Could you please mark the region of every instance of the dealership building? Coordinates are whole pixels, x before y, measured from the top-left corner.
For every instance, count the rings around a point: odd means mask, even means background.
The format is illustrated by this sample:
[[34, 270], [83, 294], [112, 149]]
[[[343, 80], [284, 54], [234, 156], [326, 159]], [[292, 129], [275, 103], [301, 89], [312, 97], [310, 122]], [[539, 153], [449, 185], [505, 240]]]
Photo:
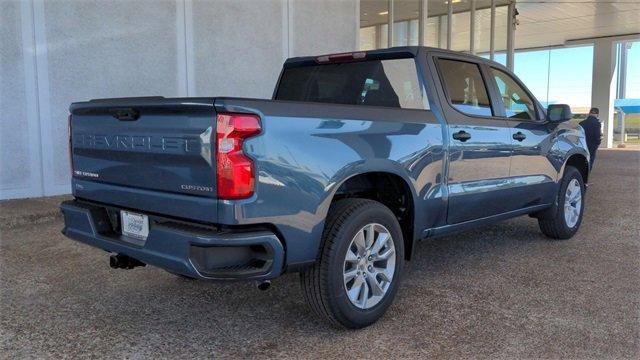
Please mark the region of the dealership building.
[[568, 103], [578, 114], [593, 106], [600, 109], [604, 137], [603, 146], [612, 147], [617, 139], [624, 139], [624, 109], [634, 109], [634, 99], [640, 98], [640, 61], [632, 61], [640, 58], [640, 1], [538, 0], [148, 0], [141, 1], [1, 0], [0, 8], [0, 199], [48, 196], [70, 193], [67, 125], [68, 107], [71, 102], [107, 97], [152, 96], [180, 97], [195, 96], [228, 96], [270, 98], [284, 60], [289, 57], [377, 49], [395, 46], [420, 45], [473, 53], [503, 63], [517, 74], [543, 104]]

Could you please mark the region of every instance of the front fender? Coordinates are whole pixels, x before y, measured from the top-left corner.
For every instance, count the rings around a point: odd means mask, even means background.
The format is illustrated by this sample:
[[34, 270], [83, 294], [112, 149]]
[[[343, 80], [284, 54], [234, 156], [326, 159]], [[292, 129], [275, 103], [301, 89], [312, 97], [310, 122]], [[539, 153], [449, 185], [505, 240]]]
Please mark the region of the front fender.
[[587, 165], [587, 169], [589, 169], [588, 164], [590, 157], [588, 149], [586, 144], [586, 140], [583, 129], [579, 125], [570, 123], [559, 124], [558, 128], [554, 130], [555, 136], [554, 135], [553, 154], [552, 158], [554, 163], [553, 164], [557, 171], [557, 175], [556, 182], [560, 182], [564, 174], [567, 162], [572, 156], [577, 155], [583, 156], [586, 160]]
[[584, 151], [576, 149], [576, 150], [566, 153], [560, 170], [558, 174], [558, 182], [563, 178], [567, 164], [567, 163], [572, 156], [577, 155], [584, 157], [585, 165], [588, 172], [590, 172], [589, 166], [589, 162], [590, 156], [588, 152], [589, 151]]

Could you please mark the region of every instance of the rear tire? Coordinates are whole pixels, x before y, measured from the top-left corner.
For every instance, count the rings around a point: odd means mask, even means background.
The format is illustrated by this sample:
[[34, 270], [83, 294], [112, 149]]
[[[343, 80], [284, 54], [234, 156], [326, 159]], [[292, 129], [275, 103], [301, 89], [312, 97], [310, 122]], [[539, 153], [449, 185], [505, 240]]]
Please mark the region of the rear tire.
[[540, 229], [546, 236], [555, 239], [569, 239], [577, 232], [581, 224], [584, 210], [584, 203], [585, 185], [581, 173], [575, 168], [571, 166], [567, 166], [563, 177], [555, 204], [548, 212], [538, 219]]
[[345, 199], [333, 203], [326, 221], [320, 252], [315, 264], [301, 273], [301, 284], [305, 298], [311, 309], [317, 316], [336, 326], [355, 329], [365, 327], [378, 320], [392, 303], [402, 277], [404, 257], [404, 243], [400, 226], [394, 214], [386, 207], [378, 202], [365, 199]]

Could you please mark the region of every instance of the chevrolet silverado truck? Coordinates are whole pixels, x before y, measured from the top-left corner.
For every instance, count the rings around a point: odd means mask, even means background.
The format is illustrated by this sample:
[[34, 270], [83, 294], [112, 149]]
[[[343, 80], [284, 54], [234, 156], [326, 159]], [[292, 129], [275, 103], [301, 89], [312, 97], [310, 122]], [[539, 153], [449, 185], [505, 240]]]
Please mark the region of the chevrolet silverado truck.
[[418, 241], [523, 215], [537, 218], [542, 233], [553, 239], [570, 239], [579, 229], [584, 209], [585, 185], [589, 176], [588, 153], [582, 128], [569, 122], [571, 115], [568, 105], [551, 105], [545, 110], [518, 78], [498, 63], [470, 55], [424, 47], [399, 47], [381, 50], [295, 58], [285, 61], [271, 100], [239, 98], [175, 98], [153, 97], [103, 99], [74, 103], [70, 106], [69, 129], [73, 200], [61, 203], [67, 237], [110, 252], [111, 267], [128, 269], [149, 264], [184, 277], [215, 280], [253, 280], [265, 289], [271, 280], [286, 272], [299, 272], [304, 295], [313, 312], [336, 326], [359, 329], [378, 320], [392, 303], [403, 277], [403, 263], [411, 258]]

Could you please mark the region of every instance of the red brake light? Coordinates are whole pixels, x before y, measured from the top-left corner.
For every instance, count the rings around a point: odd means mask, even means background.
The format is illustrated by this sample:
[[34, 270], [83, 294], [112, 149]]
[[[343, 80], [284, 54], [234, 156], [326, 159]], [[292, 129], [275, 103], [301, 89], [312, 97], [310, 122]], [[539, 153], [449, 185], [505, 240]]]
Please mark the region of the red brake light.
[[344, 53], [325, 55], [317, 57], [316, 60], [319, 63], [324, 63], [341, 62], [359, 60], [366, 58], [366, 52], [351, 52], [349, 53]]
[[226, 114], [222, 113], [217, 115], [216, 148], [217, 170], [217, 189], [218, 197], [222, 199], [239, 199], [249, 197], [253, 195], [255, 182], [255, 174], [253, 162], [250, 158], [244, 155], [242, 148], [244, 139], [258, 134], [261, 130], [259, 118], [257, 115], [243, 114]]

